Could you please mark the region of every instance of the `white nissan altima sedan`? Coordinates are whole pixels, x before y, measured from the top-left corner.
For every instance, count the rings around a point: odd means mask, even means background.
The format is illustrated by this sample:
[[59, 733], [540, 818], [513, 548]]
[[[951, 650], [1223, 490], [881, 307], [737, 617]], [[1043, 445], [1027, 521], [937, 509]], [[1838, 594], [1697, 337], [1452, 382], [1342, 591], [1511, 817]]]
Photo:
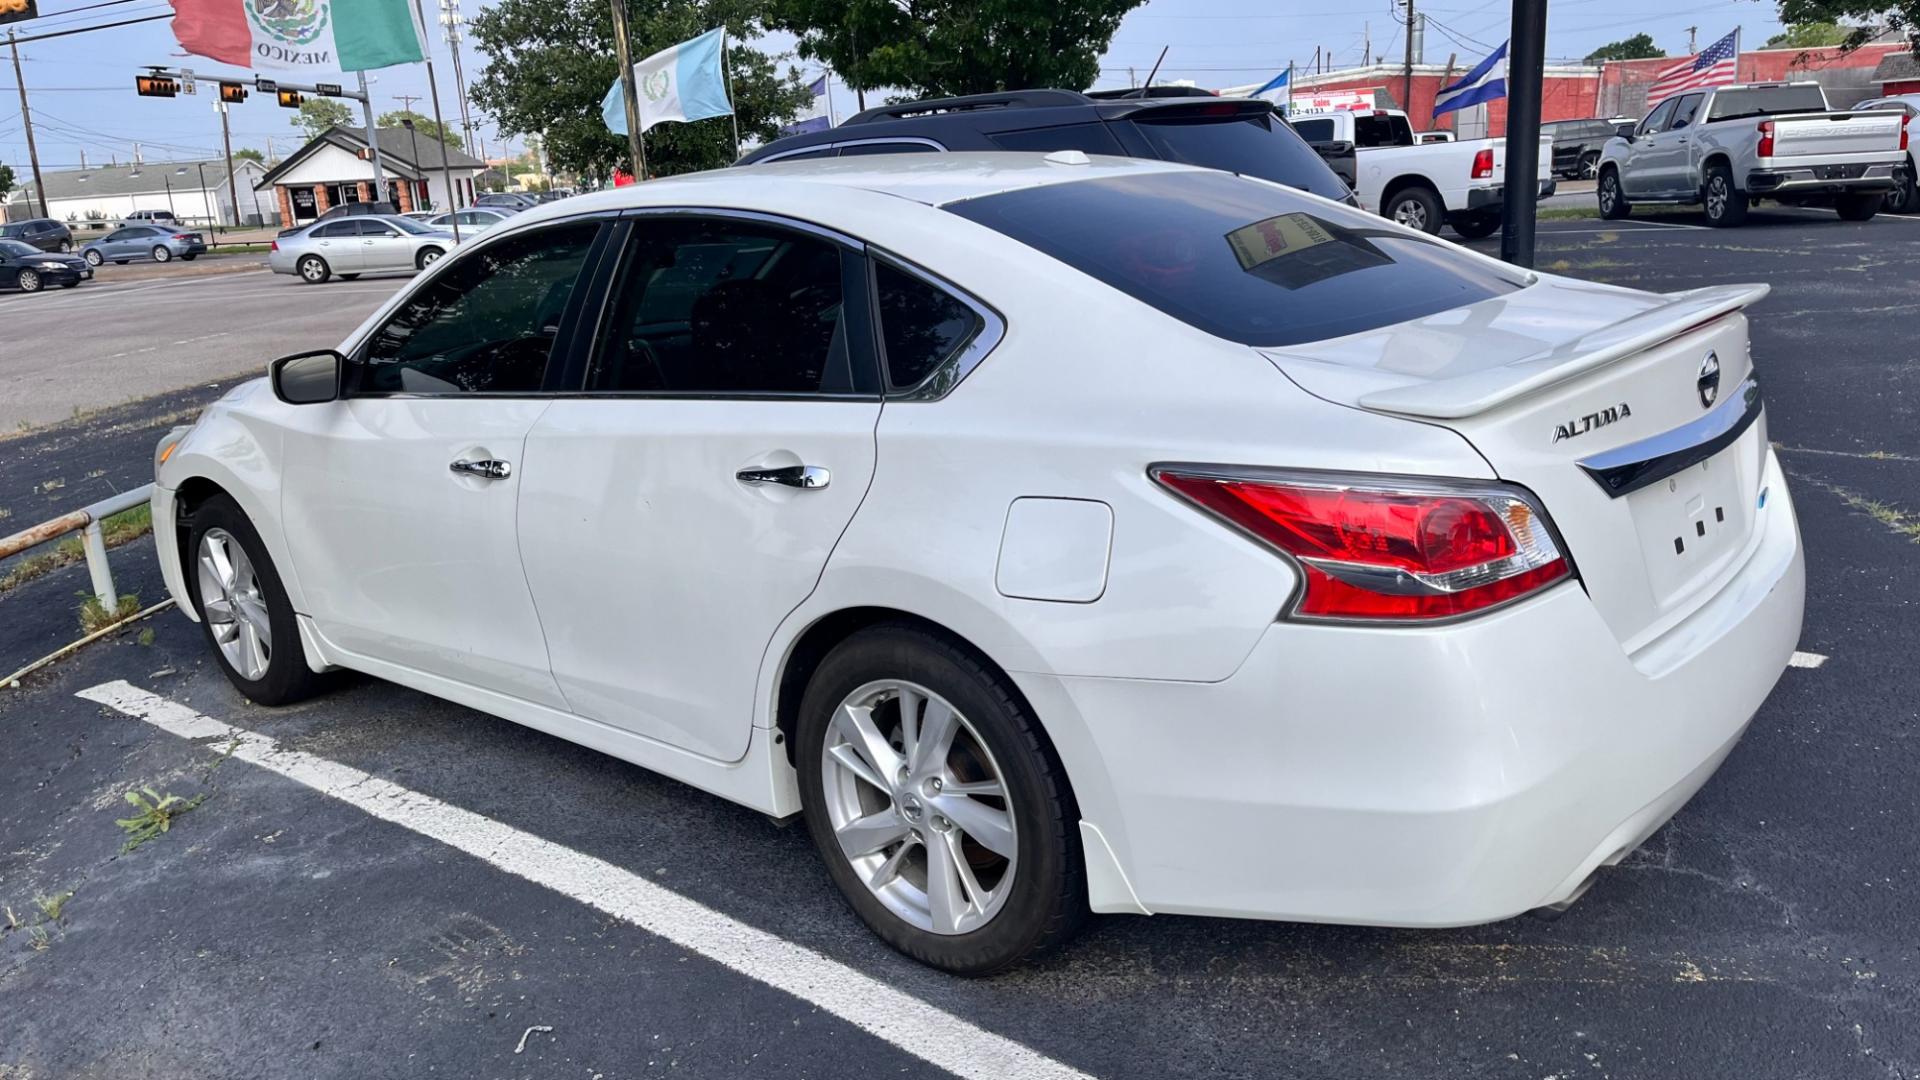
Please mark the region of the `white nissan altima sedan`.
[[1805, 572], [1791, 499], [1768, 439], [1743, 311], [1765, 288], [1725, 285], [1662, 295], [1527, 272], [1307, 193], [1226, 173], [1069, 153], [866, 157], [719, 171], [583, 196], [516, 215], [427, 270], [335, 349], [284, 358], [161, 443], [154, 508], [166, 582], [244, 695], [270, 705], [316, 692], [332, 667], [379, 676], [584, 744], [774, 815], [803, 814], [834, 882], [880, 938], [956, 973], [990, 972], [1065, 938], [1088, 910], [1439, 927], [1567, 904], [1676, 812], [1726, 757], [1787, 663], [1801, 628]]

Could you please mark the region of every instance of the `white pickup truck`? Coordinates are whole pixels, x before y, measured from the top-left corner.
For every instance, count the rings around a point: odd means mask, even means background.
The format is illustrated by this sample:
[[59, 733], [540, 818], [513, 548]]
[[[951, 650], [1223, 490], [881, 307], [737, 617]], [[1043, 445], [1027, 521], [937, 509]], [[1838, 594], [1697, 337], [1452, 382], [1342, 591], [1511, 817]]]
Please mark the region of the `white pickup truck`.
[[1609, 140], [1603, 151], [1595, 193], [1602, 218], [1624, 219], [1638, 203], [1699, 204], [1711, 226], [1730, 227], [1743, 223], [1752, 199], [1767, 198], [1791, 205], [1829, 204], [1843, 220], [1862, 221], [1872, 217], [1882, 206], [1907, 161], [1908, 137], [1903, 114], [1885, 110], [1832, 111], [1817, 82], [1732, 85], [1674, 95], [1656, 105], [1629, 135]]
[[[1505, 189], [1505, 138], [1419, 143], [1406, 114], [1400, 110], [1364, 109], [1288, 115], [1290, 124], [1354, 190], [1361, 207], [1423, 231], [1437, 234], [1443, 222], [1467, 239], [1483, 237], [1499, 230]], [[1538, 198], [1552, 194], [1556, 185], [1551, 172], [1551, 136], [1541, 135], [1537, 182]]]

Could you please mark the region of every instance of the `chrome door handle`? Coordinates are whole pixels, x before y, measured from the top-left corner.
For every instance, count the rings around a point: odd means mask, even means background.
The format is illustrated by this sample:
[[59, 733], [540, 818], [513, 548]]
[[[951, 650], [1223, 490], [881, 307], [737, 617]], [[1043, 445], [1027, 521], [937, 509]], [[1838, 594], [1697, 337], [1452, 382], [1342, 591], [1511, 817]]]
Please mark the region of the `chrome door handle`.
[[824, 467], [797, 465], [783, 467], [759, 469], [741, 469], [736, 474], [736, 480], [748, 484], [775, 484], [808, 490], [827, 488], [830, 482], [830, 471]]
[[450, 463], [449, 468], [452, 472], [490, 480], [507, 479], [511, 474], [511, 465], [508, 461], [493, 459], [457, 460]]

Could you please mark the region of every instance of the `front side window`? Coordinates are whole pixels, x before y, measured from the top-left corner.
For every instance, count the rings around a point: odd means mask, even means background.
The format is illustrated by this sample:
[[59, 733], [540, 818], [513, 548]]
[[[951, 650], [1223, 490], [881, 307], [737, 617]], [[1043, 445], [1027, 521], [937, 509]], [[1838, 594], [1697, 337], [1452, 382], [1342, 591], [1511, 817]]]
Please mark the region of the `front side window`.
[[372, 335], [352, 374], [350, 388], [361, 393], [531, 393], [541, 389], [552, 347], [559, 334], [566, 308], [599, 226], [590, 222], [561, 225], [515, 236], [463, 255], [406, 298], [394, 315]]
[[1690, 126], [1700, 105], [1704, 99], [1704, 95], [1698, 94], [1692, 94], [1681, 98], [1677, 103], [1673, 119], [1670, 126], [1669, 130], [1678, 130]]
[[1312, 200], [1284, 188], [1214, 172], [1182, 172], [1110, 177], [1026, 188], [949, 203], [946, 209], [1028, 245], [1158, 310], [1215, 336], [1253, 346], [1287, 346], [1353, 334], [1484, 301], [1517, 290], [1522, 283], [1444, 242], [1406, 235], [1359, 210]]
[[1640, 131], [1641, 135], [1649, 135], [1658, 133], [1665, 130], [1674, 112], [1678, 99], [1669, 99], [1656, 108], [1642, 123]]
[[982, 327], [982, 319], [972, 308], [946, 291], [883, 261], [875, 262], [875, 283], [881, 336], [889, 384], [898, 389], [918, 386], [965, 346]]
[[841, 247], [810, 234], [760, 222], [735, 219], [657, 216], [638, 219], [619, 275], [587, 386], [597, 392], [703, 395], [841, 394], [870, 391], [872, 379], [857, 377], [844, 304], [846, 271]]

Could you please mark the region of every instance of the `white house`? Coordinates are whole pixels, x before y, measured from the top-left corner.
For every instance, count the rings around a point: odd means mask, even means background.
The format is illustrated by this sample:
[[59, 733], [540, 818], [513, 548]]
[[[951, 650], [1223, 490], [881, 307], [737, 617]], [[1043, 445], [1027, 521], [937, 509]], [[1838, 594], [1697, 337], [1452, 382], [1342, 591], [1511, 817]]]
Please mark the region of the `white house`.
[[472, 204], [475, 196], [473, 180], [487, 168], [484, 162], [450, 146], [445, 149], [452, 183], [450, 188], [441, 168], [441, 144], [426, 135], [400, 127], [376, 129], [387, 192], [375, 193], [372, 157], [363, 127], [334, 126], [295, 151], [256, 181], [263, 204], [270, 198], [287, 226], [309, 221], [339, 204], [385, 200], [402, 213], [418, 209], [452, 209]]
[[[225, 159], [135, 163], [44, 173], [47, 199], [46, 216], [72, 224], [117, 222], [136, 210], [170, 210], [181, 221], [196, 225], [261, 223], [272, 224], [275, 208], [270, 198], [255, 191], [255, 186], [267, 170], [256, 161], [235, 158], [235, 185], [240, 200], [237, 214], [232, 203]], [[29, 173], [22, 185], [8, 196], [6, 216], [11, 220], [40, 216], [40, 198]]]

